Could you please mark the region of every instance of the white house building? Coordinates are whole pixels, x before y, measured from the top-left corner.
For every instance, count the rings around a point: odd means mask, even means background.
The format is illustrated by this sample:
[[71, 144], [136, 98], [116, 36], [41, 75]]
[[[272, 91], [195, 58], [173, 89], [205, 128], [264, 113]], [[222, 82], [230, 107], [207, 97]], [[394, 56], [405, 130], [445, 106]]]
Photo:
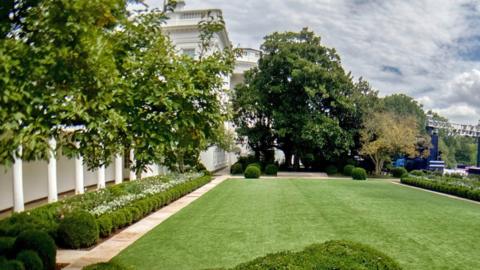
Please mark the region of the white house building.
[[[114, 158], [114, 162], [109, 166], [90, 171], [83, 167], [83, 158], [69, 159], [59, 154], [55, 156], [52, 152], [52, 156], [49, 161], [23, 162], [19, 158], [11, 168], [0, 167], [0, 213], [12, 210], [19, 212], [25, 210], [25, 205], [34, 202], [54, 202], [66, 194], [82, 194], [87, 188], [98, 189], [104, 188], [107, 182], [121, 183], [126, 178], [133, 180], [137, 178], [135, 174], [129, 170], [128, 166], [129, 161], [134, 160], [134, 152], [124, 157], [120, 156]], [[223, 11], [217, 9], [199, 10], [186, 10], [184, 1], [179, 1], [179, 5], [175, 11], [169, 14], [170, 19], [165, 26], [165, 32], [169, 34], [179, 53], [190, 54], [193, 58], [198, 53], [199, 39], [198, 23], [208, 15], [221, 16]], [[224, 88], [228, 89], [243, 81], [243, 72], [255, 66], [260, 56], [260, 52], [252, 49], [245, 49], [243, 55], [238, 59], [234, 74], [225, 78]], [[215, 171], [226, 167], [236, 161], [234, 153], [228, 153], [217, 147], [212, 147], [201, 154], [201, 160], [208, 170]], [[221, 50], [232, 44], [225, 29], [214, 37], [215, 48]], [[166, 169], [158, 165], [152, 165], [149, 170], [141, 175], [141, 178], [166, 173]], [[226, 123], [227, 127], [232, 128], [231, 123]], [[51, 144], [56, 144], [52, 139]]]

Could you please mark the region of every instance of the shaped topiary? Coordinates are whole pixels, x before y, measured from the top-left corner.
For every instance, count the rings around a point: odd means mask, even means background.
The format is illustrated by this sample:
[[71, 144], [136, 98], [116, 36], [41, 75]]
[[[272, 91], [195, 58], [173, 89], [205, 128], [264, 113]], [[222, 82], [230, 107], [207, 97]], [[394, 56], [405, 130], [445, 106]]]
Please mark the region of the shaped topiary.
[[346, 165], [343, 169], [343, 174], [347, 176], [351, 176], [352, 174], [352, 172], [355, 167], [356, 166], [350, 165]]
[[111, 234], [113, 229], [112, 220], [110, 216], [108, 215], [104, 215], [96, 219], [96, 221], [98, 225], [100, 237], [107, 237]]
[[244, 173], [243, 172], [243, 167], [241, 163], [236, 163], [232, 165], [231, 170], [230, 170], [232, 175], [236, 175]]
[[16, 259], [18, 261], [22, 262], [22, 263], [27, 270], [44, 270], [43, 263], [37, 252], [30, 250], [24, 250], [17, 254]]
[[267, 175], [276, 176], [278, 172], [278, 167], [274, 164], [270, 164], [265, 167], [265, 174]]
[[398, 168], [393, 168], [391, 171], [392, 175], [397, 178], [399, 178], [403, 176], [403, 175], [408, 173], [408, 172], [405, 168], [401, 167], [396, 167]]
[[260, 169], [256, 166], [248, 166], [245, 171], [244, 173], [244, 177], [248, 179], [258, 179], [260, 177], [261, 173]]
[[0, 264], [0, 269], [5, 270], [30, 270], [24, 266], [23, 263], [17, 260], [10, 260], [8, 261], [3, 262], [5, 263]]
[[66, 247], [75, 249], [89, 247], [93, 246], [97, 242], [99, 238], [99, 229], [94, 217], [90, 213], [83, 211], [77, 211], [66, 215], [64, 219], [60, 223], [58, 231], [58, 235], [61, 245]]
[[367, 174], [365, 169], [361, 168], [354, 168], [352, 171], [352, 178], [355, 180], [366, 180], [367, 178]]
[[15, 253], [18, 254], [24, 250], [30, 250], [34, 251], [38, 254], [42, 261], [43, 265], [43, 269], [48, 270], [55, 270], [56, 264], [56, 246], [54, 241], [47, 233], [40, 231], [30, 230], [32, 231], [25, 231], [20, 234], [15, 241], [14, 248]]

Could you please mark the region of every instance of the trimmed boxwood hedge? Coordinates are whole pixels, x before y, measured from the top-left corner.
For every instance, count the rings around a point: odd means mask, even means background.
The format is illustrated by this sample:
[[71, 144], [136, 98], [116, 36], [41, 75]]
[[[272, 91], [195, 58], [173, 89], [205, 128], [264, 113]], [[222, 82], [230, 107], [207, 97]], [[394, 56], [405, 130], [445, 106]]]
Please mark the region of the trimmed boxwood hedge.
[[23, 263], [17, 260], [8, 260], [10, 261], [6, 261], [1, 264], [0, 265], [0, 269], [3, 270], [29, 270], [24, 267]]
[[393, 177], [400, 178], [404, 175], [408, 173], [408, 172], [405, 168], [401, 167], [399, 167], [391, 169], [391, 174], [392, 172]]
[[354, 168], [351, 173], [353, 181], [354, 180], [367, 180], [367, 173], [365, 169], [361, 168]]
[[93, 215], [87, 212], [83, 211], [77, 211], [67, 214], [61, 221], [59, 226], [58, 233], [59, 239], [64, 247], [76, 249], [81, 248], [89, 247], [93, 245], [98, 241], [99, 237], [99, 232], [98, 225]]
[[24, 250], [31, 250], [36, 252], [42, 260], [43, 266], [45, 270], [55, 270], [56, 264], [56, 248], [55, 243], [51, 237], [47, 233], [40, 231], [26, 231], [21, 233], [17, 238], [14, 244], [14, 253], [17, 254]]
[[238, 163], [236, 163], [231, 166], [231, 170], [230, 171], [232, 175], [239, 175], [243, 173], [243, 166], [242, 164], [237, 162]]
[[457, 185], [450, 183], [442, 182], [420, 177], [410, 176], [405, 176], [401, 178], [401, 183], [417, 187], [439, 192], [448, 194], [460, 197], [477, 201], [480, 201], [480, 190], [465, 186]]
[[16, 260], [20, 261], [24, 265], [25, 269], [30, 270], [42, 270], [44, 269], [42, 260], [36, 252], [31, 250], [23, 250], [25, 251], [21, 251], [16, 257]]
[[366, 245], [348, 241], [329, 241], [322, 244], [315, 244], [310, 246], [299, 252], [294, 252], [286, 251], [267, 255], [239, 265], [230, 269], [235, 270], [248, 270], [271, 269], [352, 269], [375, 270], [400, 270], [401, 268], [397, 262], [385, 254]]
[[268, 175], [273, 176], [277, 176], [278, 171], [278, 167], [274, 164], [270, 164], [265, 167], [265, 174]]
[[244, 177], [247, 179], [256, 179], [260, 178], [261, 172], [261, 171], [257, 166], [253, 165], [249, 165], [246, 169], [244, 173]]
[[355, 166], [351, 165], [346, 165], [343, 169], [343, 174], [347, 176], [351, 176], [352, 174], [353, 169], [355, 169]]

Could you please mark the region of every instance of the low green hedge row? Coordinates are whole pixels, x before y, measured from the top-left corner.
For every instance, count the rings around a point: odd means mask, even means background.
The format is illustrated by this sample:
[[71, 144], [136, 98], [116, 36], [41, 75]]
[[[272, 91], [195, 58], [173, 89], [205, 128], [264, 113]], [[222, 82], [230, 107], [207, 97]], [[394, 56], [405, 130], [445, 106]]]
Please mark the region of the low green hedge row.
[[401, 178], [401, 183], [430, 190], [448, 194], [460, 197], [477, 201], [480, 201], [480, 189], [475, 189], [470, 187], [457, 184], [454, 182], [444, 182], [421, 177], [411, 176], [405, 176]]
[[346, 241], [330, 241], [322, 244], [315, 244], [310, 246], [299, 252], [294, 252], [286, 251], [267, 255], [239, 265], [230, 269], [235, 270], [249, 270], [272, 269], [351, 269], [374, 270], [397, 270], [401, 269], [398, 263], [385, 254], [368, 246], [362, 244]]
[[[40, 207], [30, 211], [13, 215], [9, 218], [0, 221], [0, 236], [5, 236], [16, 237], [25, 231], [36, 230], [46, 232], [56, 241], [58, 245], [67, 248], [80, 248], [89, 247], [93, 245], [98, 241], [99, 237], [108, 237], [117, 230], [139, 220], [153, 211], [169, 203], [211, 181], [211, 175], [206, 175], [201, 177], [189, 180], [178, 184], [165, 190], [131, 202], [121, 208], [96, 217], [80, 208], [68, 209], [68, 203], [55, 203]], [[138, 191], [141, 191], [142, 185], [147, 185], [152, 181], [163, 181], [156, 177], [151, 178], [110, 187], [95, 194], [88, 193], [77, 197], [72, 200], [79, 201], [85, 196], [86, 204], [100, 204], [101, 202], [95, 202], [95, 195], [101, 199], [106, 193], [110, 199], [126, 194], [134, 194]], [[0, 242], [0, 252], [1, 250], [1, 240]]]
[[189, 193], [210, 182], [212, 178], [209, 176], [204, 176], [181, 184], [169, 190], [137, 201], [123, 208], [101, 216], [96, 219], [98, 226], [100, 237], [107, 237], [117, 230], [125, 227], [137, 221], [168, 204]]

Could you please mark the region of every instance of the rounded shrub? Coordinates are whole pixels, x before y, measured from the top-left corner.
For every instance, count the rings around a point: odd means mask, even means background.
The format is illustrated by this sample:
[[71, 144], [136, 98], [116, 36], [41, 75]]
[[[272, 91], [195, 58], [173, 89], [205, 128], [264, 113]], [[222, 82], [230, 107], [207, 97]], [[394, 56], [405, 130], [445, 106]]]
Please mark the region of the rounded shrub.
[[83, 211], [77, 211], [66, 215], [64, 219], [60, 221], [58, 232], [58, 236], [61, 244], [66, 247], [75, 249], [89, 247], [94, 245], [98, 241], [99, 237], [99, 231], [98, 226], [95, 220], [94, 216], [87, 212]]
[[274, 164], [270, 164], [265, 167], [265, 174], [267, 175], [276, 176], [278, 172], [278, 167]]
[[354, 180], [366, 180], [367, 178], [367, 173], [365, 169], [357, 167], [353, 169], [351, 175]]
[[17, 260], [9, 260], [0, 265], [0, 269], [5, 270], [30, 270], [24, 266], [23, 263]]
[[343, 174], [347, 176], [351, 176], [352, 174], [353, 169], [355, 169], [355, 166], [349, 164], [349, 165], [344, 166], [343, 170]]
[[405, 168], [401, 167], [396, 167], [391, 170], [391, 172], [393, 176], [394, 177], [399, 178], [403, 176], [403, 175], [408, 173], [408, 172]]
[[233, 164], [230, 171], [232, 175], [236, 175], [244, 173], [243, 172], [243, 166], [242, 164], [237, 162], [238, 163]]
[[248, 166], [245, 171], [244, 173], [244, 177], [248, 179], [256, 179], [260, 178], [261, 173], [260, 169], [256, 166]]
[[23, 232], [19, 235], [15, 241], [14, 248], [16, 254], [18, 254], [24, 250], [30, 250], [34, 251], [38, 254], [42, 261], [43, 265], [43, 269], [48, 270], [55, 270], [56, 264], [56, 246], [54, 241], [46, 232], [32, 230]]
[[257, 167], [260, 171], [261, 172], [262, 171], [262, 167], [260, 163], [256, 162], [257, 163], [252, 163], [247, 166], [247, 168], [251, 166], [253, 166]]
[[11, 237], [0, 237], [0, 256], [10, 257], [13, 253], [13, 249], [15, 241], [15, 238]]
[[325, 243], [312, 245], [299, 252], [293, 252], [285, 251], [264, 256], [232, 268], [232, 270], [246, 270], [269, 269], [352, 269], [375, 270], [400, 270], [401, 268], [397, 262], [385, 254], [368, 246], [362, 244], [346, 241], [330, 241]]
[[31, 250], [23, 250], [16, 256], [16, 260], [20, 261], [24, 265], [25, 269], [30, 270], [42, 270], [44, 269], [42, 260], [36, 252]]
[[112, 220], [110, 216], [108, 215], [104, 215], [96, 219], [96, 221], [98, 226], [99, 232], [100, 237], [107, 237], [111, 234], [113, 229]]
[[337, 167], [333, 165], [330, 165], [326, 167], [325, 170], [328, 175], [333, 175], [337, 173], [338, 173], [338, 171]]
[[[116, 210], [110, 214], [112, 222], [112, 231], [118, 230], [118, 229], [122, 228], [128, 224], [125, 212], [122, 210]], [[135, 207], [138, 211], [138, 215], [141, 216], [142, 214], [142, 212]]]

